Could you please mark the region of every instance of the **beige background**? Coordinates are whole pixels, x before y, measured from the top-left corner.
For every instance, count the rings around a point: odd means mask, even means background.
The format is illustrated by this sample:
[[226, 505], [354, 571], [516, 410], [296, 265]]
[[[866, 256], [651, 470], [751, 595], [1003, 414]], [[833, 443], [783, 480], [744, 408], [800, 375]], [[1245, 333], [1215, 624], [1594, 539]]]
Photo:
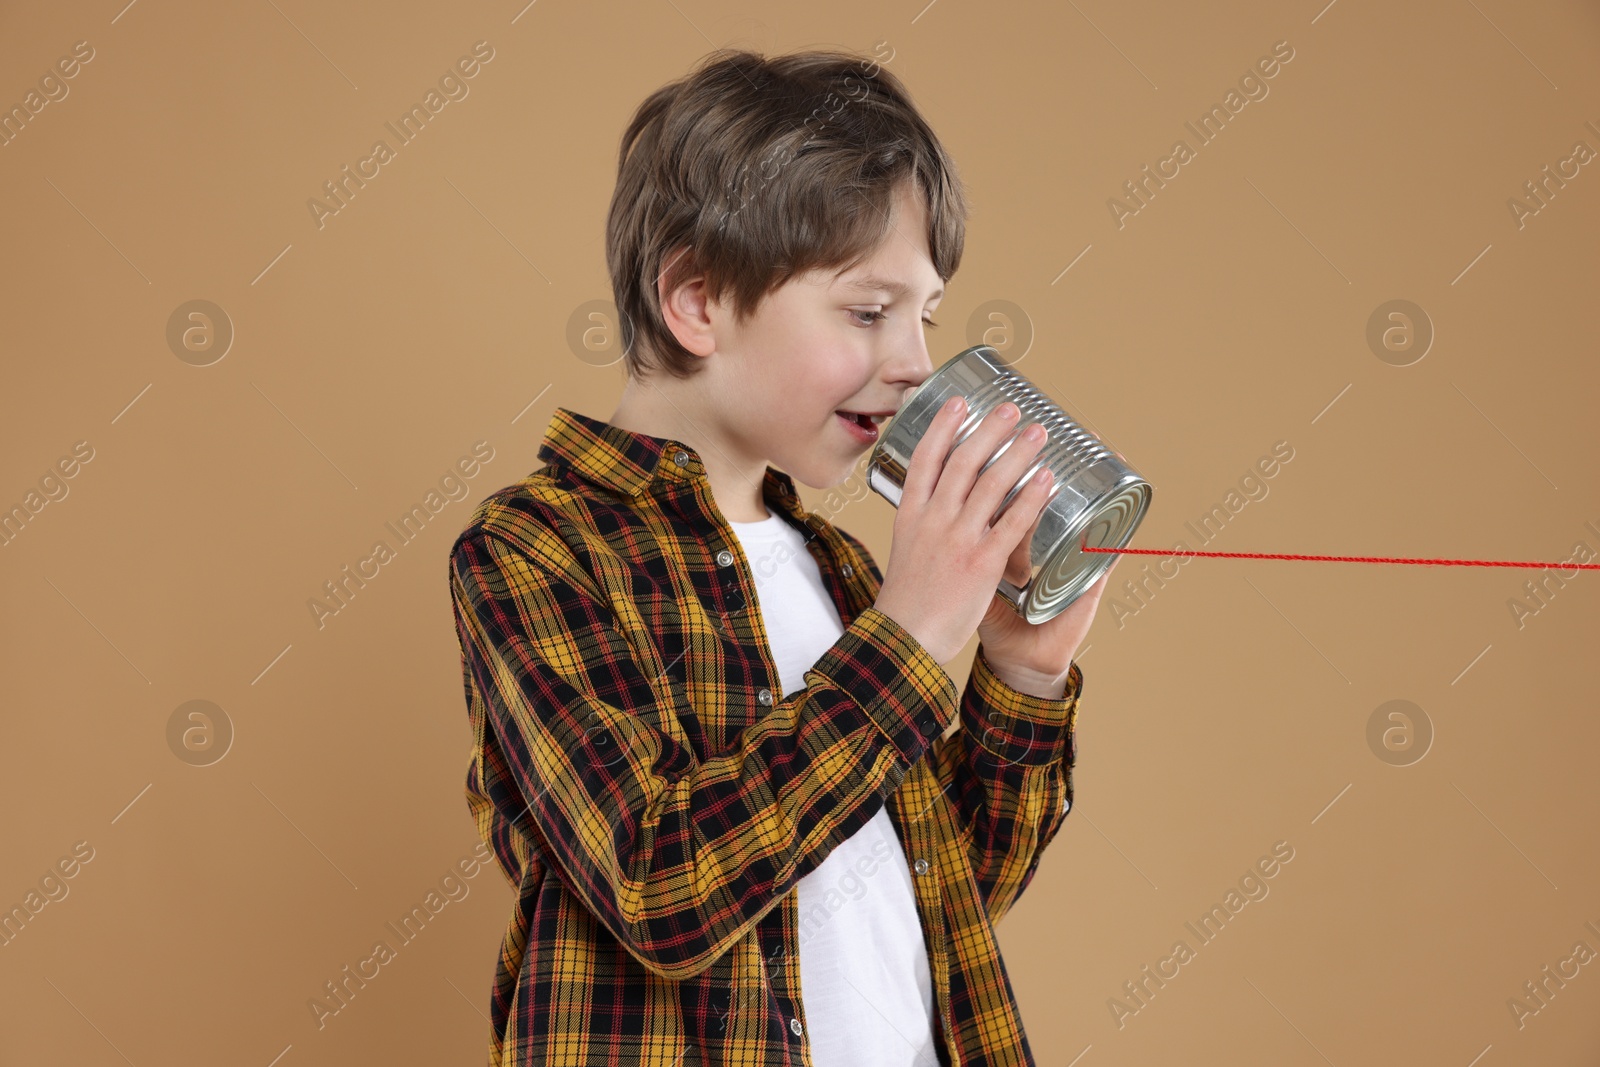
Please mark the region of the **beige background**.
[[[80, 440], [94, 455], [0, 554], [5, 690], [0, 907], [16, 906], [82, 840], [94, 854], [0, 954], [0, 1063], [484, 1063], [488, 991], [511, 892], [491, 868], [320, 1030], [307, 1004], [476, 846], [462, 791], [469, 739], [446, 582], [446, 550], [478, 498], [525, 475], [556, 405], [607, 418], [622, 381], [613, 356], [568, 347], [569, 318], [609, 295], [601, 241], [618, 135], [637, 101], [718, 45], [883, 47], [956, 158], [975, 201], [966, 254], [931, 335], [936, 364], [977, 340], [995, 300], [1015, 308], [991, 337], [1157, 487], [1134, 547], [1170, 548], [1281, 440], [1295, 454], [1207, 547], [1211, 550], [1554, 561], [1600, 550], [1592, 354], [1600, 164], [1590, 163], [1520, 228], [1506, 202], [1581, 141], [1600, 151], [1596, 8], [1578, 3], [1263, 4], [738, 4], [691, 0], [621, 4], [183, 4], [10, 5], [0, 16], [0, 105], [16, 104], [82, 39], [95, 55], [0, 153], [4, 396], [0, 507], [18, 505]], [[1520, 1027], [1506, 1003], [1600, 929], [1593, 646], [1600, 575], [1572, 571], [1519, 626], [1511, 605], [1537, 570], [1198, 559], [1143, 601], [1108, 595], [1085, 649], [1077, 805], [1000, 935], [1040, 1064], [1581, 1064], [1600, 1056], [1600, 965], [1589, 963]], [[306, 205], [481, 39], [495, 50], [469, 88], [319, 230]], [[1295, 58], [1121, 229], [1106, 204], [1281, 39]], [[1157, 960], [1279, 840], [1295, 850], [1268, 887], [1120, 1028], [1107, 1002]], [[307, 605], [481, 440], [494, 458], [320, 630]], [[180, 360], [165, 340], [169, 317], [197, 298], [220, 305], [237, 333], [224, 357], [204, 367]], [[1437, 333], [1423, 359], [1396, 367], [1367, 346], [1367, 319], [1394, 298], [1419, 304]], [[1412, 701], [1434, 734], [1423, 759], [1397, 767], [1368, 745], [1368, 720], [1388, 700]], [[168, 742], [168, 721], [189, 700], [213, 701], [234, 731], [223, 759], [194, 767]], [[894, 510], [869, 494], [834, 516], [888, 559]]]

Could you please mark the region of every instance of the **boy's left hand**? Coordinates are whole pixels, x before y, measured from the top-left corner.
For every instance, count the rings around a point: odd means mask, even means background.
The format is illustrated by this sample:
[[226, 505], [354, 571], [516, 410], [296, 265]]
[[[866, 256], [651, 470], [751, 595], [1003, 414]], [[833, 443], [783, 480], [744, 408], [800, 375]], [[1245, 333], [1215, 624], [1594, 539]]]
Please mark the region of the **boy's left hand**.
[[[1062, 696], [1072, 660], [1089, 629], [1108, 581], [1120, 556], [1109, 569], [1065, 610], [1041, 624], [1031, 624], [1017, 614], [997, 592], [977, 629], [984, 655], [998, 677], [1017, 691], [1056, 700]], [[1014, 585], [1020, 585], [1031, 573], [1031, 545], [1033, 528], [1021, 540], [1008, 561], [1004, 577]]]

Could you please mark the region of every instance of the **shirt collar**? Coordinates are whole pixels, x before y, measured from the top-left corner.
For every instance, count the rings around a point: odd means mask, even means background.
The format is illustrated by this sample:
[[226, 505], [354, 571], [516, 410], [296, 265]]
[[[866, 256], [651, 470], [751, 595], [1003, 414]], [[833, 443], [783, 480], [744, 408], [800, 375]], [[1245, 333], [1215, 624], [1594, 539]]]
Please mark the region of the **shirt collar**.
[[[589, 482], [632, 498], [706, 478], [704, 463], [696, 449], [680, 441], [629, 431], [563, 407], [557, 407], [536, 456], [545, 463], [559, 462]], [[763, 495], [769, 505], [799, 520], [804, 516], [791, 476], [768, 465], [763, 479]]]

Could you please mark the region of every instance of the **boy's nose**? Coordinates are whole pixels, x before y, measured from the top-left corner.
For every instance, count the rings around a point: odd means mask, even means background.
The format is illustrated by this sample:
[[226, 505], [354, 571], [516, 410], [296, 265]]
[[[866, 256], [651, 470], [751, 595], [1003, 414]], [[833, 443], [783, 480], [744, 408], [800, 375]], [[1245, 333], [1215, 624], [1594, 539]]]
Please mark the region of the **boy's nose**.
[[932, 374], [935, 368], [928, 347], [925, 328], [919, 323], [916, 334], [896, 357], [890, 368], [891, 376], [896, 380], [907, 382], [907, 387], [914, 387], [920, 384]]

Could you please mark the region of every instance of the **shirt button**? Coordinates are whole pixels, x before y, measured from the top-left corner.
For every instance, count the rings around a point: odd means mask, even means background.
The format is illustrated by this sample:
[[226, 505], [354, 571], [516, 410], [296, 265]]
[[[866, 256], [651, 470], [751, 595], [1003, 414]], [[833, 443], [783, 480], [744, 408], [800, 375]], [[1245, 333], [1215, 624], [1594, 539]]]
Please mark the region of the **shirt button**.
[[759, 703], [763, 705], [771, 705], [773, 702], [773, 696], [771, 690], [767, 688], [762, 688], [758, 691], [757, 698]]
[[687, 451], [679, 450], [674, 454], [673, 458], [675, 463], [680, 466], [687, 466], [689, 458]]
[[920, 858], [914, 862], [914, 869], [917, 875], [925, 874], [929, 868], [929, 864], [926, 859]]
[[922, 721], [920, 725], [921, 732], [926, 736], [931, 737], [938, 733], [940, 729], [939, 724], [936, 719], [929, 718]]
[[790, 1029], [796, 1036], [800, 1036], [803, 1032], [803, 1027], [801, 1021], [796, 1017], [792, 1017], [790, 1021]]
[[842, 573], [845, 578], [849, 578], [853, 576], [853, 567], [849, 563], [842, 566]]
[[1068, 798], [1063, 797], [1061, 810], [1064, 815], [1066, 813], [1070, 810], [1071, 802]]
[[733, 563], [734, 559], [733, 554], [729, 551], [725, 549], [718, 552], [716, 559], [719, 566], [727, 567]]

